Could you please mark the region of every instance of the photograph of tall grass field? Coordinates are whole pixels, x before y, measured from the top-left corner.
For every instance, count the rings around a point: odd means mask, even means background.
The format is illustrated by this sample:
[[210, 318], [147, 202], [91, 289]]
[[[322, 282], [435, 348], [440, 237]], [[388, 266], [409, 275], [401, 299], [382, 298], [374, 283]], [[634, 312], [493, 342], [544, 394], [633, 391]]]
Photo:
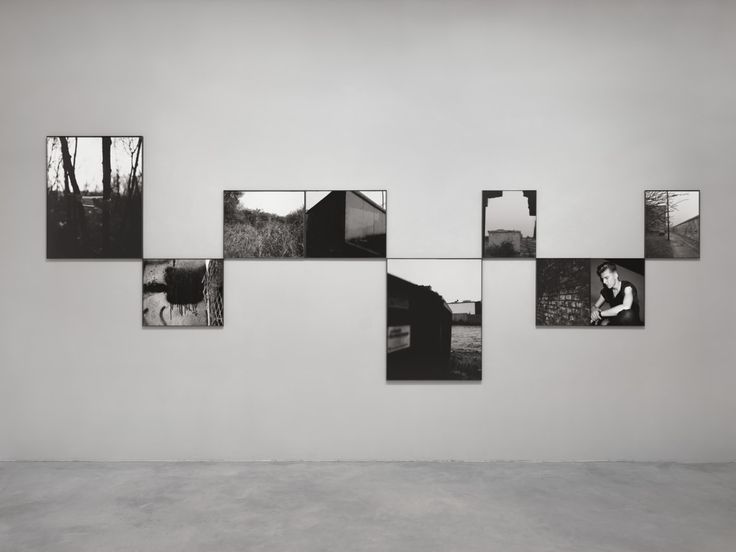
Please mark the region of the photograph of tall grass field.
[[301, 191], [224, 191], [224, 228], [223, 241], [225, 258], [281, 258], [304, 257], [305, 192]]
[[78, 137], [55, 136], [47, 138], [47, 259], [84, 259], [141, 258], [143, 250], [142, 208], [143, 180], [143, 137]]

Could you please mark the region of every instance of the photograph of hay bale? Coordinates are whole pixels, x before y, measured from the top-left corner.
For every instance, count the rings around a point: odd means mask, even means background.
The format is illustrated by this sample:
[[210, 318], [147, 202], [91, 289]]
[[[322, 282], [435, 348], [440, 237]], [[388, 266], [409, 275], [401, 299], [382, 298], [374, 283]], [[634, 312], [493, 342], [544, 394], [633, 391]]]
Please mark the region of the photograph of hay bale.
[[141, 258], [143, 250], [142, 206], [143, 186], [143, 162], [142, 158], [143, 138], [139, 136], [129, 137], [105, 136], [92, 137], [62, 136], [51, 136], [47, 138], [46, 182], [47, 218], [46, 246], [48, 259], [112, 259]]
[[230, 259], [255, 258], [300, 258], [304, 256], [304, 229], [305, 195], [304, 191], [224, 191], [224, 229], [223, 233], [224, 257]]
[[536, 326], [588, 326], [590, 322], [590, 291], [591, 287], [590, 270], [590, 260], [582, 258], [538, 258], [536, 262]]
[[222, 259], [143, 259], [143, 304], [142, 308], [143, 326], [192, 327], [222, 327], [224, 323], [224, 305], [223, 301], [224, 283], [224, 264]]
[[482, 264], [480, 260], [462, 259], [388, 259], [387, 267], [387, 380], [482, 380], [482, 337], [481, 333], [482, 315]]
[[644, 326], [645, 270], [645, 262], [643, 258], [620, 258], [616, 259], [590, 259], [590, 324], [597, 327], [614, 326]]
[[359, 191], [338, 190], [334, 191], [306, 191], [306, 257], [321, 258], [386, 258], [386, 200], [387, 194], [385, 190], [373, 191]]
[[676, 258], [681, 259], [685, 258], [696, 259], [700, 258], [700, 191], [672, 190], [646, 190], [644, 194], [645, 216], [645, 258]]
[[537, 230], [536, 211], [536, 190], [511, 190], [499, 191], [482, 191], [482, 258], [536, 258], [536, 234]]

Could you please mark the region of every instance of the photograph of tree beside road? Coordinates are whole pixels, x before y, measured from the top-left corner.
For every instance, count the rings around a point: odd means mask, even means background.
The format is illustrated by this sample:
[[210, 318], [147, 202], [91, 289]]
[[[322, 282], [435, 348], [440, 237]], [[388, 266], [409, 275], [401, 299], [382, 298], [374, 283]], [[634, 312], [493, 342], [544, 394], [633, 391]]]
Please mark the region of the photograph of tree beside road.
[[700, 232], [699, 191], [671, 190], [647, 190], [644, 197], [645, 209], [645, 258], [700, 258]]
[[47, 259], [79, 258], [142, 258], [142, 192], [143, 182], [142, 137], [47, 137]]

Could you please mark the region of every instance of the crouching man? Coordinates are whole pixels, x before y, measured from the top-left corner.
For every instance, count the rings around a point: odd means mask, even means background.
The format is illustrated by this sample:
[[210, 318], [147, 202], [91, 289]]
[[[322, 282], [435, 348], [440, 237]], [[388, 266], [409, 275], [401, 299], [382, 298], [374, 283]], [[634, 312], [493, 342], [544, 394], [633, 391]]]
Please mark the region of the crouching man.
[[[630, 282], [620, 279], [616, 264], [609, 262], [604, 262], [598, 266], [596, 271], [603, 285], [598, 298], [591, 309], [591, 324], [595, 325], [638, 326], [642, 325], [639, 313], [639, 301], [636, 287]], [[609, 306], [602, 311], [604, 304]]]

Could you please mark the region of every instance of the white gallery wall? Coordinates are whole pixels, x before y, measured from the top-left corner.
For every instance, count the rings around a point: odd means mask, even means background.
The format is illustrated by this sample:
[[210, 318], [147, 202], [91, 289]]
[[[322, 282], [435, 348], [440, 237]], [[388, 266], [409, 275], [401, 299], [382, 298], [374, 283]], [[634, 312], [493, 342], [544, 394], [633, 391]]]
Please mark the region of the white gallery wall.
[[[304, 1], [64, 2], [48, 1], [3, 2], [0, 6], [0, 233], [2, 308], [0, 340], [0, 460], [293, 460], [297, 459], [616, 460], [736, 461], [736, 359], [734, 211], [736, 197], [736, 2]], [[45, 139], [46, 135], [144, 135], [144, 253], [146, 257], [222, 257], [223, 189], [388, 189], [388, 254], [392, 257], [479, 257], [482, 189], [538, 189], [538, 257], [643, 257], [643, 189], [701, 189], [702, 240], [700, 261], [647, 261], [645, 330], [535, 329], [535, 262], [484, 261], [483, 381], [479, 383], [386, 383], [385, 378], [385, 263], [381, 261], [226, 261], [224, 329], [142, 329], [141, 324], [141, 265], [139, 261], [45, 261]]]

